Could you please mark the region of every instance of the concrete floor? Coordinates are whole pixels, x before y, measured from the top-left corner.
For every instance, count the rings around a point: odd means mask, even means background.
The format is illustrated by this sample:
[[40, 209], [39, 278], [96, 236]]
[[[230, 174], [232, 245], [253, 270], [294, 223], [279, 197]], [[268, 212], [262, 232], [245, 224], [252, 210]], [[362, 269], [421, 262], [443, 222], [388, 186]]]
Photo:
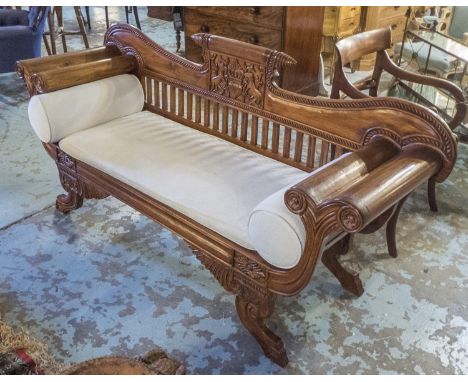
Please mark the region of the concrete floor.
[[[299, 296], [279, 299], [271, 325], [284, 340], [290, 359], [289, 367], [281, 369], [263, 356], [256, 343], [237, 318], [232, 296], [225, 292], [191, 254], [184, 242], [168, 231], [113, 198], [97, 201], [86, 201], [82, 208], [66, 216], [57, 212], [53, 205], [57, 194], [61, 193], [56, 170], [29, 126], [27, 118], [27, 96], [21, 81], [12, 74], [0, 75], [0, 317], [14, 327], [23, 327], [48, 345], [59, 360], [69, 363], [109, 354], [138, 355], [158, 345], [186, 365], [189, 373], [288, 373], [335, 374], [374, 373], [389, 374], [468, 373], [468, 146], [460, 144], [457, 164], [450, 178], [438, 188], [439, 214], [429, 212], [423, 186], [413, 194], [403, 208], [398, 229], [399, 258], [392, 259], [387, 256], [383, 232], [357, 237], [350, 254], [345, 257], [346, 264], [360, 271], [366, 291], [360, 298], [354, 298], [344, 292], [332, 275], [319, 265], [310, 284]], [[140, 13], [144, 33], [150, 31], [155, 40], [174, 51], [175, 40], [171, 24], [148, 19], [142, 7]], [[95, 19], [103, 14], [103, 8], [92, 8], [93, 29], [90, 39], [95, 47], [102, 41], [104, 22]], [[110, 6], [112, 15], [124, 20], [123, 12]], [[81, 47], [79, 39], [73, 38], [71, 45], [75, 50]], [[72, 13], [66, 8], [67, 21]]]

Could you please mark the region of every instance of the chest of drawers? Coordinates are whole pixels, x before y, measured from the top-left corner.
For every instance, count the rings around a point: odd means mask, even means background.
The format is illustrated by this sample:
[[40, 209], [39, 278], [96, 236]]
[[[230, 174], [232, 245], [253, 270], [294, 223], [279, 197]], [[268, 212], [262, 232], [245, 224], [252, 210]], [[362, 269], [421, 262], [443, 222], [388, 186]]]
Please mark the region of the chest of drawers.
[[193, 61], [201, 62], [201, 52], [199, 47], [194, 44], [190, 37], [193, 34], [203, 32], [227, 37], [273, 49], [284, 51], [297, 60], [297, 64], [293, 67], [285, 69], [281, 76], [281, 86], [288, 90], [307, 94], [316, 95], [318, 90], [319, 56], [320, 52], [324, 7], [270, 7], [266, 6], [242, 7], [233, 6], [231, 7], [184, 7], [185, 53], [187, 58]]

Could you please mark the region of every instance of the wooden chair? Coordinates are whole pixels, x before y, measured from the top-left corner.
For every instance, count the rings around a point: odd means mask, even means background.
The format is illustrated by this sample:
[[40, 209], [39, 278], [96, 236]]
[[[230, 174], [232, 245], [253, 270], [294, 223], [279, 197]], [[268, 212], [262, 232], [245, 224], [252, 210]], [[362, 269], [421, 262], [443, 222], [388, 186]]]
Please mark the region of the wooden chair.
[[[377, 97], [380, 80], [383, 71], [392, 74], [396, 79], [409, 81], [442, 89], [451, 94], [456, 101], [456, 113], [447, 124], [453, 130], [464, 120], [467, 109], [466, 100], [462, 91], [458, 86], [446, 80], [418, 74], [404, 70], [396, 65], [390, 58], [386, 50], [392, 47], [391, 34], [391, 27], [364, 32], [341, 40], [336, 45], [336, 56], [331, 94], [331, 98], [339, 99], [341, 96], [340, 92], [349, 97], [355, 99]], [[347, 65], [363, 56], [372, 53], [376, 53], [376, 59], [374, 69], [371, 77], [353, 84], [347, 78], [343, 68]], [[428, 183], [428, 198], [431, 211], [437, 212], [435, 182], [431, 178]], [[368, 94], [363, 93], [367, 88]]]
[[[67, 48], [66, 37], [72, 35], [81, 35], [85, 48], [89, 49], [89, 44], [85, 28], [85, 21], [81, 11], [81, 6], [73, 6], [79, 29], [78, 31], [66, 31], [64, 27], [63, 18], [63, 6], [55, 6], [49, 11], [48, 20], [49, 31], [43, 34], [43, 40], [47, 51], [49, 55], [53, 55], [57, 54], [56, 43], [56, 39], [60, 37], [62, 42], [63, 51], [67, 52]], [[55, 17], [57, 20], [57, 32], [55, 28]], [[46, 36], [50, 36], [50, 47], [48, 41]]]

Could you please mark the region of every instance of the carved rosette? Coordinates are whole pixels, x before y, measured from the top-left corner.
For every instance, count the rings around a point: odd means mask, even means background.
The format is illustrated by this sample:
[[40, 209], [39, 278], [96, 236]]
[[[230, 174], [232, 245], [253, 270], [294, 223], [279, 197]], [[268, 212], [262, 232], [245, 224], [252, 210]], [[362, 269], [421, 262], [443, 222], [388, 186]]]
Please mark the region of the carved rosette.
[[265, 70], [263, 66], [237, 58], [210, 52], [211, 81], [210, 90], [219, 94], [225, 96], [252, 106], [263, 107], [263, 99], [265, 84]]
[[363, 227], [364, 223], [361, 215], [357, 209], [351, 206], [342, 206], [338, 212], [338, 220], [343, 229], [348, 232], [352, 233], [360, 231]]
[[307, 209], [308, 203], [307, 197], [301, 192], [297, 190], [293, 189], [289, 189], [285, 194], [284, 199], [286, 205], [290, 211], [296, 214], [303, 215]]

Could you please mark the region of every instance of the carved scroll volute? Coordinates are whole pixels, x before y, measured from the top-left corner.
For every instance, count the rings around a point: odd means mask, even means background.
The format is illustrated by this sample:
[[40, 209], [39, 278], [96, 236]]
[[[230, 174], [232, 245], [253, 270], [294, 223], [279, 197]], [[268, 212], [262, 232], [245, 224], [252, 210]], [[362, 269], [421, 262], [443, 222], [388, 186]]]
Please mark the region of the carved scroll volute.
[[270, 50], [263, 47], [209, 34], [196, 34], [191, 37], [202, 49], [202, 54], [205, 64], [209, 64], [210, 82], [210, 91], [220, 95], [248, 105], [262, 109], [264, 102], [267, 81], [274, 81], [267, 75], [274, 76], [274, 72], [268, 73], [267, 66], [271, 61], [271, 56], [274, 55], [278, 67], [285, 63], [295, 63], [294, 59], [284, 53]]
[[149, 38], [138, 29], [128, 24], [113, 24], [107, 31], [104, 38], [104, 44], [107, 46], [114, 46], [123, 54], [132, 55], [137, 59], [140, 73], [146, 70], [156, 73], [164, 78], [173, 79], [203, 89], [208, 89], [208, 84], [209, 80], [207, 64], [201, 65], [188, 60], [166, 50]]

